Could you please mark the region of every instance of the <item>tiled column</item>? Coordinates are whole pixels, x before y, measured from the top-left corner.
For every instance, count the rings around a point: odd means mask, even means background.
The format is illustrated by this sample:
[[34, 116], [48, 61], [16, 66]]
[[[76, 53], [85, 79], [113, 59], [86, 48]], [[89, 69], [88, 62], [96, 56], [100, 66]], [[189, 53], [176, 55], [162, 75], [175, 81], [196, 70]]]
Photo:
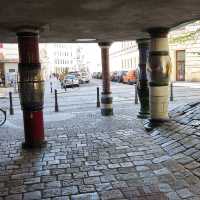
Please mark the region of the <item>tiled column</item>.
[[101, 48], [102, 66], [102, 78], [103, 86], [101, 98], [101, 112], [103, 116], [108, 116], [113, 115], [112, 99], [112, 95], [110, 85], [110, 75], [109, 58], [109, 48], [111, 44], [112, 43], [106, 42], [102, 42], [98, 44]]
[[168, 39], [167, 37], [168, 33], [168, 29], [166, 28], [153, 28], [148, 30], [151, 37], [151, 40], [149, 56], [149, 62], [147, 70], [148, 73], [150, 94], [150, 124], [149, 124], [151, 128], [169, 119], [168, 113], [169, 91], [169, 84], [171, 71], [172, 67], [171, 62], [169, 55]]
[[142, 119], [149, 117], [149, 90], [147, 77], [146, 68], [147, 62], [147, 58], [149, 51], [149, 40], [147, 39], [139, 39], [137, 41], [139, 53], [139, 64], [137, 72], [137, 90], [140, 103], [140, 110], [138, 116], [138, 118], [144, 118]]
[[41, 70], [41, 66], [39, 60], [39, 52], [38, 41], [39, 39], [38, 32], [30, 30], [23, 30], [17, 33], [18, 44], [19, 54], [19, 90], [21, 106], [23, 111], [24, 124], [25, 140], [23, 147], [31, 148], [32, 147], [41, 147], [41, 145], [45, 144], [44, 137], [43, 113], [43, 102], [44, 82], [42, 76]]

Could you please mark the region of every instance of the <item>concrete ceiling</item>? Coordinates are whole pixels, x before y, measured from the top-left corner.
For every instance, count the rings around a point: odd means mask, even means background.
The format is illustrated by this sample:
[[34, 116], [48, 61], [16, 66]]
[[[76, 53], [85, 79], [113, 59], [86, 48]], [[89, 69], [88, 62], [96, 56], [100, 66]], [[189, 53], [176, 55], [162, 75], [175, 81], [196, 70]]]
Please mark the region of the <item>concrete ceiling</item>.
[[183, 23], [200, 18], [200, 0], [19, 0], [17, 1], [1, 0], [0, 11], [0, 42], [16, 42], [15, 32], [21, 28], [26, 27], [40, 28], [40, 42], [73, 42], [78, 38], [94, 38], [98, 41], [109, 41], [132, 40], [149, 36], [145, 31], [148, 28], [161, 26], [171, 28]]

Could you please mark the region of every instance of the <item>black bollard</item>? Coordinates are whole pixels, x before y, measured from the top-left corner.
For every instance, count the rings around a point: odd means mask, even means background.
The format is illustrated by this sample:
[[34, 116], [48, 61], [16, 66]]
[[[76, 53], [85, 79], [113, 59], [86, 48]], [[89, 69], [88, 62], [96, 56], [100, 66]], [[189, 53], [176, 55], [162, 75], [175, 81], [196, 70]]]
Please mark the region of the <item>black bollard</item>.
[[135, 104], [138, 104], [138, 99], [137, 88], [137, 84], [135, 84]]
[[99, 91], [99, 87], [97, 87], [97, 107], [100, 107], [100, 102]]
[[173, 101], [174, 100], [173, 95], [173, 83], [171, 81], [170, 88], [170, 101]]
[[14, 112], [12, 98], [12, 92], [9, 92], [9, 96], [10, 104], [9, 112], [10, 110], [10, 115], [14, 115]]
[[53, 92], [52, 86], [52, 82], [50, 82], [50, 87], [51, 91], [50, 89], [51, 93]]
[[58, 107], [57, 94], [57, 90], [55, 88], [55, 112], [58, 112], [59, 111]]

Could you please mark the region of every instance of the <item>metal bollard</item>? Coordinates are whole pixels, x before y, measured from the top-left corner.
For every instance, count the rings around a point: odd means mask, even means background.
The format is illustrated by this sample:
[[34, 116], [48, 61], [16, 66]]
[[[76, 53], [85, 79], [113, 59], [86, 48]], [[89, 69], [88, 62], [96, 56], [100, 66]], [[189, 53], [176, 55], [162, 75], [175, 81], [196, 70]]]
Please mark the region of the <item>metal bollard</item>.
[[12, 98], [12, 92], [9, 92], [9, 96], [10, 104], [9, 112], [10, 110], [10, 115], [14, 115], [14, 112]]
[[59, 111], [58, 107], [57, 94], [57, 90], [55, 88], [55, 112], [58, 112]]
[[138, 104], [138, 99], [137, 88], [137, 84], [135, 84], [135, 104]]
[[173, 95], [173, 83], [171, 81], [170, 88], [170, 101], [173, 101], [174, 100]]
[[51, 90], [50, 90], [52, 94], [53, 91], [52, 86], [52, 82], [50, 82], [50, 86]]
[[97, 87], [97, 107], [100, 107], [100, 102], [99, 91], [99, 87]]

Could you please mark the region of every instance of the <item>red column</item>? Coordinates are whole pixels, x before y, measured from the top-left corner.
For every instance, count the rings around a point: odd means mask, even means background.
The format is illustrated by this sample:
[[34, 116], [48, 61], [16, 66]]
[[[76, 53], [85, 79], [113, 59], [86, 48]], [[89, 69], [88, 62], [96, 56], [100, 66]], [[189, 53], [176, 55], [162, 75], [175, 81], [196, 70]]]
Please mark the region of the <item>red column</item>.
[[102, 66], [102, 75], [103, 87], [103, 91], [101, 97], [101, 112], [103, 116], [108, 116], [113, 115], [112, 98], [111, 90], [110, 85], [110, 74], [109, 57], [109, 48], [111, 44], [112, 43], [106, 42], [103, 42], [99, 43], [99, 45], [101, 48]]
[[44, 82], [42, 76], [41, 70], [41, 66], [39, 60], [39, 52], [38, 41], [39, 39], [38, 32], [27, 31], [17, 32], [19, 55], [19, 92], [21, 105], [23, 112], [24, 123], [25, 141], [23, 145], [25, 147], [40, 147], [45, 143], [44, 136], [43, 109], [43, 100]]

